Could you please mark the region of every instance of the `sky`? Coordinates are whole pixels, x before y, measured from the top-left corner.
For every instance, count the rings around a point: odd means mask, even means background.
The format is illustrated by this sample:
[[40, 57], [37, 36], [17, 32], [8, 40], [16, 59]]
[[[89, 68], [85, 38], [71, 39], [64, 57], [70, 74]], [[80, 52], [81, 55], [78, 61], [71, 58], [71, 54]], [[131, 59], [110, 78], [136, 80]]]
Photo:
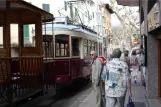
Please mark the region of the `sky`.
[[[60, 14], [58, 13], [57, 9], [63, 8], [59, 6], [62, 6], [62, 2], [64, 5], [64, 1], [72, 1], [70, 0], [41, 0], [45, 3], [46, 1], [47, 3], [50, 2], [54, 3], [50, 5], [54, 5], [54, 7], [52, 6], [51, 8], [58, 8], [56, 9], [52, 9], [55, 11], [53, 12], [57, 14], [53, 14], [56, 16]], [[119, 26], [120, 25], [120, 21], [117, 19], [116, 15], [112, 14], [111, 17], [111, 22], [112, 26]], [[98, 2], [109, 3], [110, 5], [110, 0], [98, 0]], [[25, 0], [28, 1], [37, 2], [37, 0]], [[96, 3], [97, 3], [97, 0], [92, 0]], [[133, 9], [135, 9], [134, 7]], [[40, 5], [41, 5], [41, 4], [40, 3]]]
[[[111, 25], [114, 26], [119, 26], [121, 24], [119, 20], [115, 14], [112, 14], [111, 17]], [[110, 0], [97, 0], [103, 3], [106, 3], [110, 4]], [[137, 9], [138, 11], [138, 7], [131, 7], [131, 9], [136, 11]], [[121, 6], [117, 4], [116, 4], [115, 5], [119, 7]], [[98, 1], [96, 0], [92, 0], [96, 2]], [[137, 12], [136, 15], [138, 15]]]

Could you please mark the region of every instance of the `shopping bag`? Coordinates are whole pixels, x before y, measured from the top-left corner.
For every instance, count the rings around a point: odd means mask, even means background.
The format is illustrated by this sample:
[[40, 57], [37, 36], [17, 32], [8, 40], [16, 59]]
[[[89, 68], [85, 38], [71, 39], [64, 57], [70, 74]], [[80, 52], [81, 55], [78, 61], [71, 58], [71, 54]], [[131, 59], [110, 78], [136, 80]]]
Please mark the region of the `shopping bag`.
[[127, 107], [135, 107], [134, 103], [132, 101], [131, 97], [129, 97], [129, 101], [128, 102]]

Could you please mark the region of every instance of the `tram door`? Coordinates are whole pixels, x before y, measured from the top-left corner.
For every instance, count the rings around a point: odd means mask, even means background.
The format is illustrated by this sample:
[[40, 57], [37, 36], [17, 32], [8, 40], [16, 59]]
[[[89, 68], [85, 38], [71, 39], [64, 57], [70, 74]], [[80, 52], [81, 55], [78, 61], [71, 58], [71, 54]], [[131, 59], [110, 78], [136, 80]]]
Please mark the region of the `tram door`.
[[72, 50], [71, 49], [72, 53], [71, 51], [72, 54], [71, 65], [72, 63], [71, 67], [73, 71], [72, 70], [73, 75], [72, 73], [73, 77], [80, 77], [82, 72], [83, 64], [81, 63], [80, 56], [80, 39], [75, 37], [73, 37], [71, 38]]

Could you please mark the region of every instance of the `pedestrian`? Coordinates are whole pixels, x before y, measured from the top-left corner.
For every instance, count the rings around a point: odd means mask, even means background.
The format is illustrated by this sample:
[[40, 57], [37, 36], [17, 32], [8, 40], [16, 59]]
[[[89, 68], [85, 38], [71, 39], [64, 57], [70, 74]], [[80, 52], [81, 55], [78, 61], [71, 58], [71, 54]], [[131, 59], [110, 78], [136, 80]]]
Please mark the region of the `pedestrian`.
[[127, 63], [129, 70], [130, 68], [130, 62], [129, 51], [127, 49], [124, 53], [125, 59], [123, 60]]
[[128, 67], [129, 69], [130, 67], [130, 60], [129, 55], [128, 57], [129, 51], [127, 50], [125, 50], [121, 57], [121, 60], [127, 63]]
[[91, 62], [92, 66], [92, 82], [94, 90], [94, 92], [96, 96], [96, 107], [102, 107], [102, 97], [101, 82], [101, 74], [102, 64], [101, 60], [97, 57], [97, 53], [95, 51], [91, 51], [90, 55], [92, 60], [92, 64]]
[[143, 75], [144, 80], [143, 84], [145, 88], [146, 86], [146, 75], [145, 62], [145, 55], [143, 47], [143, 45], [141, 45], [139, 50], [140, 52], [139, 56], [140, 54], [139, 59], [140, 57], [140, 64], [142, 73]]
[[130, 98], [132, 96], [131, 91], [131, 85], [129, 77], [128, 68], [127, 64], [123, 61], [120, 59], [121, 55], [121, 53], [120, 49], [115, 49], [112, 54], [112, 58], [114, 58], [109, 62], [107, 63], [106, 68], [106, 75], [105, 86], [106, 102], [106, 107], [124, 107], [124, 104], [126, 92], [128, 90]]
[[139, 72], [138, 74], [139, 70], [139, 63], [138, 59], [136, 55], [136, 51], [134, 51], [136, 50], [132, 51], [132, 54], [130, 58], [130, 64], [132, 72], [132, 77], [134, 78], [134, 82], [136, 85], [137, 81], [138, 77], [137, 79]]

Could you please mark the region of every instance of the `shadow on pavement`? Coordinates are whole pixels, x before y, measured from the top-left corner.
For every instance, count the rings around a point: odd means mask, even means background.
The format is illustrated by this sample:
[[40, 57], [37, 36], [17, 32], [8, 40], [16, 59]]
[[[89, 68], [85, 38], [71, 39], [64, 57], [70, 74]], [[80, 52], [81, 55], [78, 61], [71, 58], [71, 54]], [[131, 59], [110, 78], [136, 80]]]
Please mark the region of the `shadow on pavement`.
[[87, 89], [90, 87], [91, 87], [91, 83], [89, 83], [85, 85], [81, 83], [76, 83], [78, 84], [74, 84], [70, 87], [66, 88], [62, 90], [61, 89], [58, 96], [60, 97], [52, 96], [52, 93], [48, 93], [48, 95], [44, 96], [42, 96], [32, 99], [29, 101], [23, 102], [23, 103], [19, 105], [15, 105], [14, 107], [48, 107], [54, 103], [55, 103], [60, 100], [65, 99], [66, 99], [70, 98], [78, 93]]

